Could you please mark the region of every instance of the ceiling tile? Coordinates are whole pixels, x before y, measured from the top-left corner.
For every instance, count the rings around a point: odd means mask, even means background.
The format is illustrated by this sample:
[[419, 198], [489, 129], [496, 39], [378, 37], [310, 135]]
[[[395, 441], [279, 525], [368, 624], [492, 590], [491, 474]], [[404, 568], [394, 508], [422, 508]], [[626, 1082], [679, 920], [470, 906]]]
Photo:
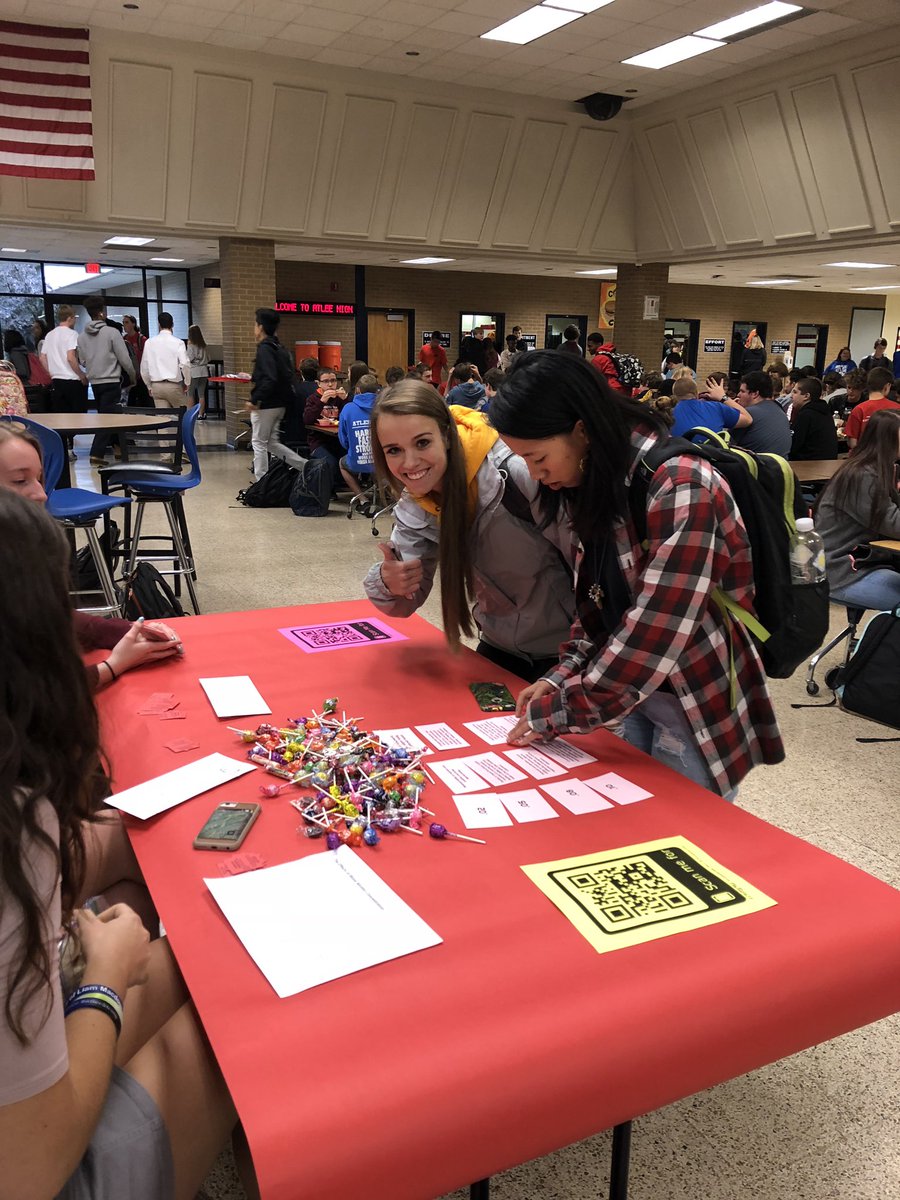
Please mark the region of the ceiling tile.
[[439, 17], [430, 23], [430, 28], [456, 33], [466, 33], [473, 37], [477, 37], [495, 27], [500, 22], [489, 16], [480, 16], [456, 12], [449, 12]]
[[273, 37], [284, 28], [284, 21], [235, 13], [224, 17], [218, 29], [228, 32], [241, 34], [246, 33], [250, 36], [268, 38]]
[[381, 7], [373, 14], [378, 21], [395, 21], [401, 24], [412, 26], [427, 25], [434, 17], [434, 11], [419, 3], [409, 3], [405, 0], [390, 0]]
[[210, 32], [207, 38], [208, 43], [234, 49], [242, 49], [250, 51], [258, 51], [264, 49], [268, 40], [266, 36], [254, 36], [246, 33], [231, 32], [219, 29]]
[[449, 51], [471, 40], [466, 34], [449, 32], [430, 28], [418, 28], [411, 41], [414, 45]]
[[395, 22], [368, 17], [359, 21], [354, 31], [355, 36], [367, 39], [371, 37], [387, 41], [394, 44], [398, 41], [412, 39], [418, 31], [418, 27], [409, 25], [401, 25]]
[[355, 27], [360, 19], [359, 14], [349, 13], [322, 8], [311, 7], [304, 10], [302, 14], [302, 23], [308, 27], [331, 30], [341, 32], [347, 32]]
[[357, 52], [339, 47], [327, 47], [317, 51], [313, 61], [354, 69], [362, 66], [372, 58], [368, 52]]
[[278, 38], [293, 42], [303, 43], [309, 47], [312, 52], [315, 46], [328, 46], [339, 38], [338, 32], [333, 30], [311, 28], [302, 24], [287, 25], [281, 32]]

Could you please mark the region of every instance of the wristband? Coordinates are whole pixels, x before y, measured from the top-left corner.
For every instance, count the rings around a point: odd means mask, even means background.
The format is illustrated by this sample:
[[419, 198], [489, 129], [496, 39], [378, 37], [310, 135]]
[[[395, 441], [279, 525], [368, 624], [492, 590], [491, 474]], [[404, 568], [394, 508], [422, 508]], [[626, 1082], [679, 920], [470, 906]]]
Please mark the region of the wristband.
[[101, 664], [102, 665], [106, 666], [110, 673], [111, 681], [115, 681], [119, 678], [117, 674], [112, 667], [109, 660], [103, 660]]
[[80, 1009], [92, 1009], [106, 1013], [115, 1024], [117, 1037], [121, 1032], [124, 1011], [122, 1001], [116, 992], [112, 989], [100, 984], [81, 985], [73, 991], [65, 1003], [64, 1012], [65, 1018]]

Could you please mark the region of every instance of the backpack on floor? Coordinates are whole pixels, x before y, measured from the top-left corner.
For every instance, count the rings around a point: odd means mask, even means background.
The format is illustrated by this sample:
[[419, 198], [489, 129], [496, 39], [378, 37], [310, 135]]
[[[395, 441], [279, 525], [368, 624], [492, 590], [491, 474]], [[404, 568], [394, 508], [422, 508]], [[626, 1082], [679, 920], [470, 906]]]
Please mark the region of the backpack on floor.
[[836, 691], [841, 709], [895, 729], [900, 729], [900, 606], [894, 609], [875, 614], [868, 622], [848, 662], [833, 673], [829, 672], [828, 682]]
[[288, 507], [298, 472], [281, 459], [275, 458], [263, 477], [239, 493], [236, 498], [245, 506], [265, 508], [274, 507]]
[[328, 514], [331, 496], [333, 475], [330, 461], [323, 457], [314, 457], [307, 460], [302, 467], [295, 473], [296, 477], [290, 496], [290, 506], [295, 516], [305, 517], [323, 517]]
[[[84, 546], [73, 556], [72, 567], [72, 576], [75, 589], [80, 592], [101, 591], [101, 584], [94, 560], [89, 546]], [[120, 531], [117, 522], [110, 520], [108, 534], [106, 530], [99, 536], [100, 549], [110, 566], [110, 570], [113, 576], [121, 556]]]
[[[790, 560], [791, 541], [796, 532], [796, 517], [806, 512], [794, 472], [785, 459], [773, 454], [755, 454], [737, 447], [725, 447], [716, 434], [706, 429], [692, 429], [682, 438], [673, 438], [657, 443], [645, 456], [634, 474], [630, 491], [633, 518], [642, 540], [646, 537], [646, 492], [654, 472], [671, 458], [684, 454], [706, 459], [728, 482], [750, 543], [754, 576], [754, 616], [716, 588], [712, 599], [735, 620], [744, 625], [754, 639], [767, 674], [774, 678], [787, 678], [818, 649], [827, 635], [829, 623], [829, 588], [826, 580], [815, 584], [792, 584]], [[710, 439], [700, 446], [688, 440], [700, 432]]]
[[125, 581], [125, 598], [123, 607], [124, 617], [133, 621], [143, 616], [147, 620], [162, 620], [173, 617], [181, 617], [187, 615], [180, 602], [166, 581], [152, 564], [145, 562], [139, 562], [132, 573]]

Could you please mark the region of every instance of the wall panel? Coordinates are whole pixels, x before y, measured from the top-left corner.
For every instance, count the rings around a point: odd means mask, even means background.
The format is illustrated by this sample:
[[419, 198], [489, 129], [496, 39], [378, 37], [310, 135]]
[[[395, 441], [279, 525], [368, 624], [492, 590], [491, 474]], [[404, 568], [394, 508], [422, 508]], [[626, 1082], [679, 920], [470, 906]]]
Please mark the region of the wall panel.
[[514, 167], [506, 191], [497, 225], [497, 232], [493, 239], [494, 246], [528, 249], [532, 241], [536, 222], [548, 189], [555, 178], [554, 171], [548, 171], [543, 178], [537, 177], [533, 165], [537, 162], [549, 165], [554, 162], [561, 142], [566, 133], [566, 126], [560, 123], [537, 120], [530, 120], [525, 123], [514, 158]]
[[722, 108], [691, 117], [688, 123], [703, 170], [706, 191], [727, 245], [742, 245], [760, 241], [760, 235], [725, 116]]
[[[170, 125], [172, 78], [172, 69], [121, 61], [111, 61], [109, 69], [109, 212], [112, 217], [136, 220], [165, 221], [170, 147]], [[141, 96], [141, 117], [136, 117], [133, 98]]]
[[[872, 229], [871, 215], [863, 188], [850, 186], [850, 181], [859, 174], [859, 165], [852, 142], [845, 112], [835, 77], [830, 77], [792, 88], [794, 103], [813, 171], [809, 184], [816, 187], [824, 212], [829, 233], [838, 233]], [[836, 162], [842, 166], [836, 179], [834, 169]]]
[[481, 240], [487, 215], [495, 190], [513, 122], [513, 117], [474, 111], [471, 115], [467, 129], [460, 167], [449, 182], [450, 198], [441, 233], [441, 241], [445, 243], [476, 246]]
[[84, 213], [86, 205], [86, 186], [84, 181], [74, 180], [24, 179], [25, 206], [28, 210], [41, 212], [50, 210], [75, 214]]
[[[262, 228], [302, 233], [308, 224], [310, 195], [316, 178], [327, 93], [321, 91], [278, 85], [273, 90], [273, 100], [262, 186], [262, 194], [259, 223]], [[288, 152], [287, 148], [299, 144], [299, 152]]]
[[796, 158], [776, 95], [770, 93], [742, 103], [737, 106], [755, 168], [761, 184], [775, 239], [814, 236], [813, 223], [802, 185]]
[[231, 229], [237, 225], [247, 142], [252, 84], [250, 80], [199, 73], [195, 76], [190, 173], [190, 184], [187, 221]]
[[875, 163], [878, 183], [891, 226], [900, 225], [900, 159], [895, 151], [897, 127], [896, 104], [896, 88], [900, 62], [900, 57], [870, 66], [864, 66], [853, 72], [853, 77]]
[[368, 237], [371, 230], [374, 208], [377, 200], [396, 106], [393, 101], [364, 96], [349, 95], [346, 99], [331, 184], [331, 192], [326, 214], [324, 232], [330, 235]]
[[[676, 123], [667, 123], [648, 130], [646, 134], [647, 141], [668, 205], [681, 246], [689, 250], [711, 248], [715, 242], [701, 207], [698, 194], [689, 166], [686, 152], [679, 128]], [[672, 167], [676, 162], [680, 168], [676, 174]]]
[[[413, 104], [411, 123], [402, 158], [402, 169], [398, 174], [392, 205], [387, 224], [387, 237], [420, 242], [426, 239], [444, 175], [450, 141], [458, 114], [454, 109], [423, 104]], [[434, 147], [444, 147], [441, 153], [434, 152]]]
[[563, 181], [554, 206], [543, 249], [550, 251], [576, 251], [581, 241], [585, 225], [598, 190], [608, 190], [612, 181], [603, 177], [611, 154], [621, 134], [611, 131], [582, 127], [577, 132], [569, 160], [561, 169]]

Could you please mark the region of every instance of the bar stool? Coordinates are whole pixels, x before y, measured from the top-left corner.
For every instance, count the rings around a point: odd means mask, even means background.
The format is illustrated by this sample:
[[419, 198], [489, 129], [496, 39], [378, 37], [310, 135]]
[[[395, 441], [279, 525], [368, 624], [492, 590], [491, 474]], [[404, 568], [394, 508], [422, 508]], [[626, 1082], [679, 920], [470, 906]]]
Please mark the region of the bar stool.
[[[846, 608], [848, 624], [842, 631], [820, 649], [809, 661], [806, 680], [806, 690], [809, 695], [814, 696], [819, 694], [820, 688], [814, 677], [816, 668], [820, 660], [843, 641], [847, 640], [845, 663], [849, 657], [856, 640], [857, 628], [867, 610], [863, 607], [848, 604]], [[842, 598], [838, 592], [832, 592], [831, 600], [840, 603]], [[826, 673], [826, 683], [829, 677]]]

